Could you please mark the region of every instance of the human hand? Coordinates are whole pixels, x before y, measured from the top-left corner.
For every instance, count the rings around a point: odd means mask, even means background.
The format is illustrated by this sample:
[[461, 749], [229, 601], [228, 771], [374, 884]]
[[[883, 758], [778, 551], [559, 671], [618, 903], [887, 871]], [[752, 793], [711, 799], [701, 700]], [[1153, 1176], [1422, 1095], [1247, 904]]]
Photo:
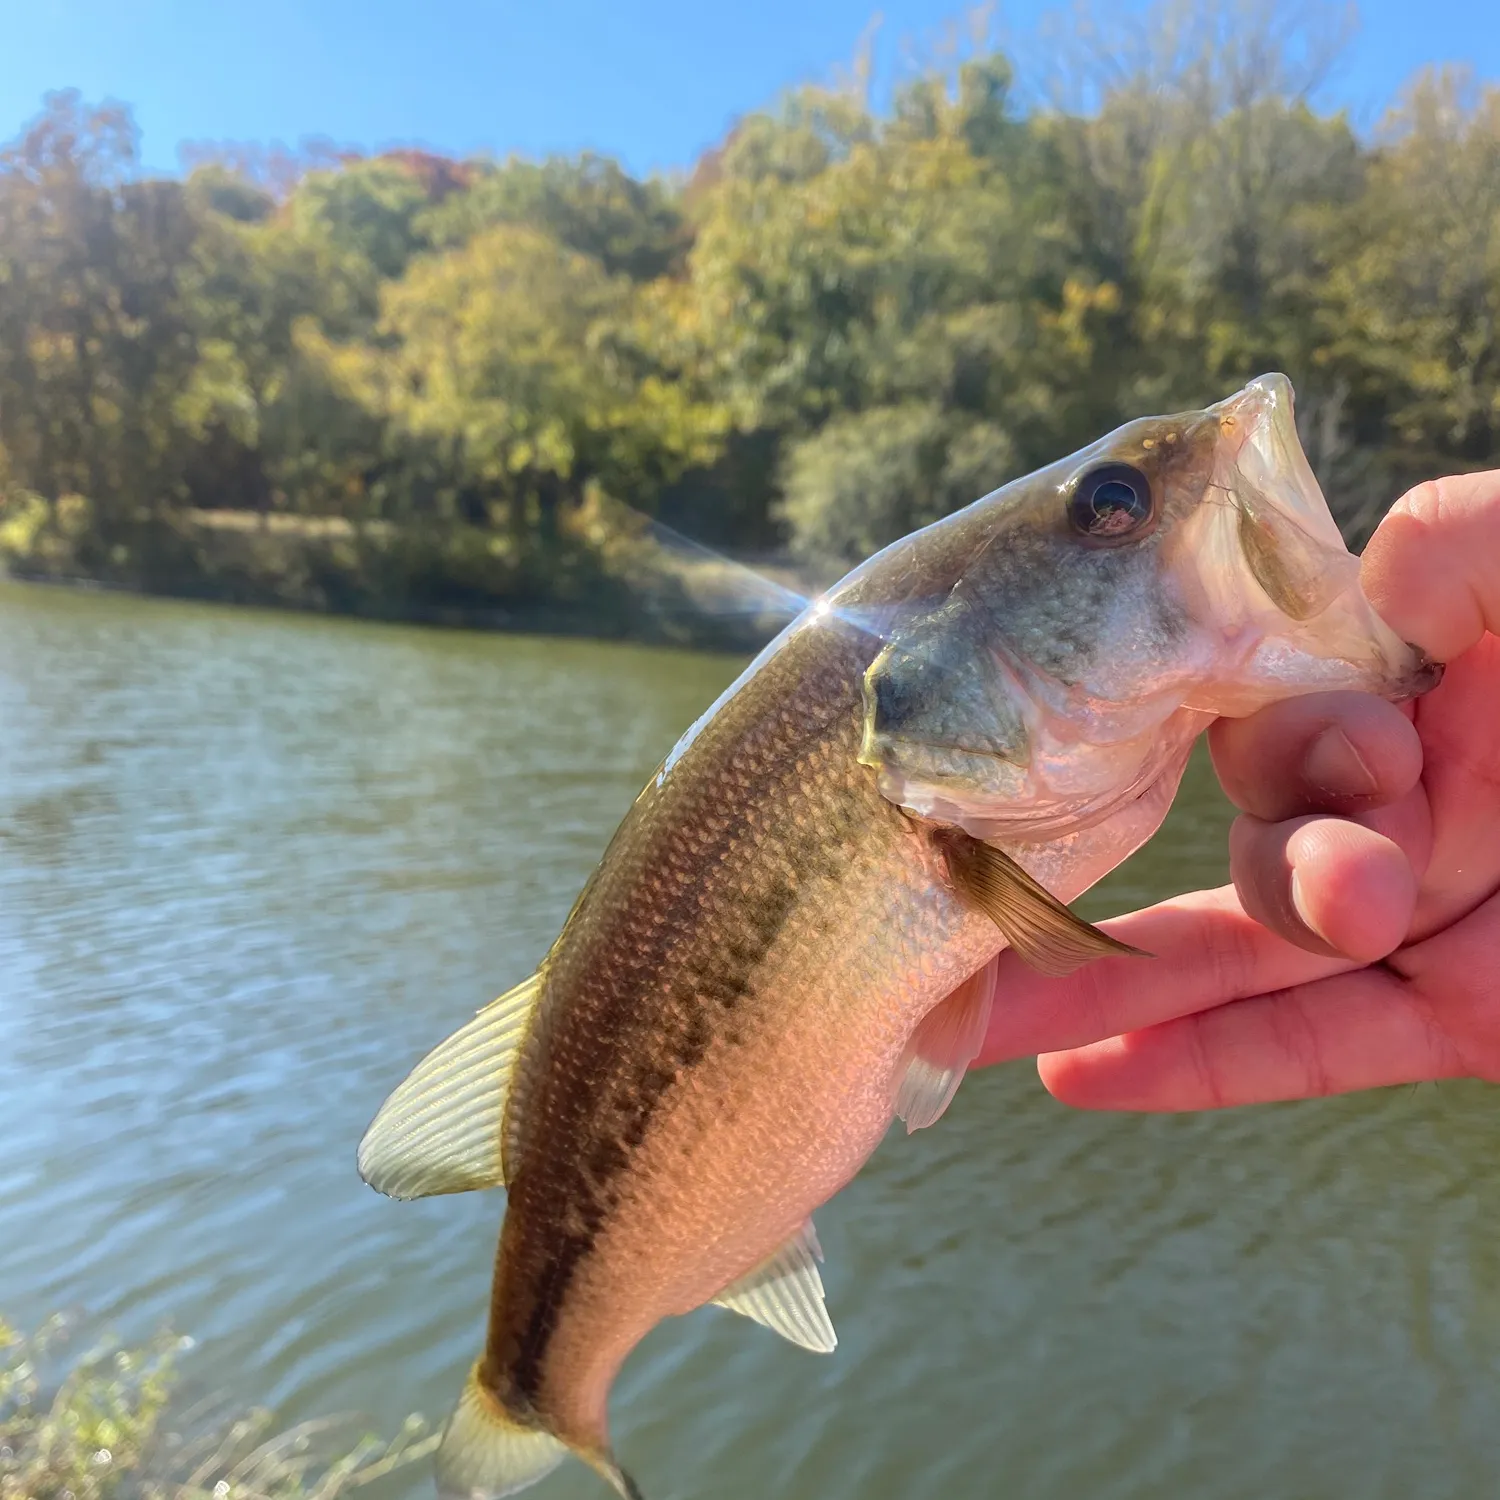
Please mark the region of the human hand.
[[1156, 954], [1156, 959], [1106, 958], [1060, 980], [1042, 979], [1006, 952], [982, 1063], [1035, 1053], [1046, 1088], [1064, 1102], [1089, 1109], [1187, 1110], [1327, 1094], [1453, 1076], [1500, 1077], [1500, 470], [1421, 485], [1396, 504], [1368, 546], [1361, 565], [1365, 591], [1396, 632], [1449, 666], [1439, 687], [1401, 709], [1360, 694], [1325, 694], [1286, 701], [1245, 720], [1221, 720], [1209, 731], [1213, 760], [1226, 792], [1242, 812], [1231, 833], [1231, 887], [1184, 896], [1100, 925], [1118, 938]]

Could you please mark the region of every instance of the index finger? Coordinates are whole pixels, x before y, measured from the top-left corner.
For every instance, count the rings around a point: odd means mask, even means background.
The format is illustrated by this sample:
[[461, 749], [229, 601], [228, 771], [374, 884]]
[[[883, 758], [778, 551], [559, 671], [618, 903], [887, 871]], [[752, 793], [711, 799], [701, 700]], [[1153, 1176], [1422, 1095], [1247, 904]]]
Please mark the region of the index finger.
[[1379, 613], [1401, 637], [1425, 649], [1436, 661], [1449, 662], [1477, 643], [1486, 632], [1500, 635], [1500, 469], [1428, 481], [1405, 494], [1381, 523], [1362, 556], [1362, 587]]
[[1233, 886], [1184, 895], [1100, 924], [1110, 935], [1145, 950], [1154, 957], [1110, 957], [1094, 962], [1063, 978], [1044, 978], [1027, 967], [1012, 951], [1002, 951], [989, 1029], [975, 1066], [1081, 1046], [1254, 995], [1279, 990], [1361, 967], [1354, 959], [1314, 954], [1274, 934], [1245, 913]]

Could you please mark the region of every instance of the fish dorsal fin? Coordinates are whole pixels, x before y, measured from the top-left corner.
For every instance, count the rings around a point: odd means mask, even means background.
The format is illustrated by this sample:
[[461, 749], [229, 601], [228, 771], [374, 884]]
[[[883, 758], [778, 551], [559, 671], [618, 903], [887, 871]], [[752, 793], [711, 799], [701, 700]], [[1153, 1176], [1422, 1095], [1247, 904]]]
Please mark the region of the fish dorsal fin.
[[1043, 975], [1062, 976], [1093, 960], [1112, 955], [1151, 956], [1116, 939], [1079, 917], [1051, 894], [1007, 854], [956, 829], [945, 829], [937, 836], [954, 888], [960, 898], [992, 919], [1020, 958]]
[[995, 990], [997, 960], [992, 959], [951, 992], [919, 1022], [908, 1044], [896, 1096], [893, 1114], [904, 1122], [908, 1133], [932, 1125], [942, 1116], [957, 1091], [968, 1066], [979, 1051], [986, 1033]]
[[827, 1353], [836, 1347], [837, 1339], [824, 1303], [824, 1293], [816, 1262], [823, 1258], [811, 1220], [762, 1264], [723, 1290], [713, 1302], [758, 1322], [797, 1345], [814, 1352]]
[[425, 1056], [385, 1102], [359, 1144], [358, 1169], [365, 1182], [390, 1197], [408, 1199], [503, 1186], [502, 1125], [514, 1067], [541, 990], [540, 977], [536, 975], [494, 1001]]

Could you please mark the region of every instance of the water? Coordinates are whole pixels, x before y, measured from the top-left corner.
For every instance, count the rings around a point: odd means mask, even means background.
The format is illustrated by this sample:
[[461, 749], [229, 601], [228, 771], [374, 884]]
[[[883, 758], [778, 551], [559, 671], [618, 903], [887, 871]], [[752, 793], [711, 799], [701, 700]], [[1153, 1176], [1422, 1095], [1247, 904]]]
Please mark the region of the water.
[[[493, 1194], [396, 1205], [361, 1186], [352, 1151], [373, 1110], [418, 1054], [536, 964], [615, 824], [661, 755], [739, 667], [737, 661], [604, 644], [437, 633], [5, 586], [0, 597], [0, 1311], [25, 1326], [64, 1306], [139, 1337], [167, 1322], [199, 1339], [183, 1371], [188, 1392], [223, 1392], [292, 1420], [356, 1409], [393, 1432], [409, 1410], [444, 1416], [479, 1342], [501, 1200]], [[1009, 1500], [1474, 1495], [1492, 1492], [1500, 1454], [1500, 1126], [1490, 1090], [1464, 1084], [1198, 1117], [1139, 1118], [1073, 1114], [1047, 1099], [1026, 1063], [973, 1076], [940, 1126], [911, 1138], [894, 1133], [854, 1186], [818, 1215], [839, 1353], [819, 1360], [712, 1309], [656, 1330], [629, 1364], [615, 1395], [617, 1445], [653, 1500], [1009, 1496]], [[1224, 807], [1197, 765], [1163, 836], [1084, 903], [1094, 916], [1223, 877]], [[570, 1465], [536, 1493], [547, 1500], [602, 1496], [598, 1480]], [[429, 1494], [416, 1472], [384, 1493]]]

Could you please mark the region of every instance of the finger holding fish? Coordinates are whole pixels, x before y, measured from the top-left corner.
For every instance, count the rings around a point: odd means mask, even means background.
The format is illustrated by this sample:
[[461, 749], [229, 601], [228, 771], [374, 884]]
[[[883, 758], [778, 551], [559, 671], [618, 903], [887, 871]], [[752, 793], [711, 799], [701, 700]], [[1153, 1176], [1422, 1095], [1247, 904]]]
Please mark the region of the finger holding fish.
[[1472, 1071], [1461, 1050], [1433, 1021], [1430, 1007], [1395, 976], [1377, 970], [1342, 974], [1264, 994], [1072, 1050], [1044, 1055], [1037, 1060], [1043, 1084], [1060, 1100], [1076, 1108], [1165, 1111], [1218, 1109], [1460, 1076]]
[[[1407, 943], [1385, 964], [1315, 982], [1285, 984], [1268, 972], [1220, 985], [1210, 966], [1192, 967], [1190, 921], [1183, 926], [1181, 983], [1200, 989], [1199, 1012], [1155, 1026], [1145, 1006], [1118, 1018], [1143, 1030], [1041, 1059], [1043, 1077], [1068, 1102], [1093, 1107], [1170, 1109], [1259, 1100], [1458, 1075], [1500, 1077], [1500, 1045], [1494, 1017], [1496, 931], [1500, 918], [1500, 862], [1491, 750], [1500, 727], [1494, 683], [1500, 670], [1500, 578], [1493, 541], [1498, 475], [1463, 475], [1419, 486], [1397, 503], [1366, 550], [1362, 570], [1369, 594], [1401, 632], [1451, 661], [1440, 686], [1414, 706], [1425, 754], [1420, 784], [1381, 810], [1384, 827], [1409, 854], [1422, 883]], [[1324, 900], [1341, 896], [1332, 868], [1309, 881]], [[1270, 871], [1237, 871], [1241, 885]], [[1235, 729], [1257, 733], [1253, 719]], [[1414, 836], [1425, 833], [1425, 859]]]
[[1221, 718], [1210, 727], [1207, 738], [1216, 774], [1229, 800], [1242, 812], [1269, 822], [1314, 813], [1355, 815], [1393, 802], [1416, 786], [1422, 770], [1422, 746], [1406, 709], [1367, 693], [1313, 693], [1275, 703], [1244, 719]]
[[1010, 952], [1000, 955], [996, 984], [1006, 1003], [996, 1006], [976, 1066], [1067, 1051], [1154, 1027], [1216, 1006], [1310, 982], [1359, 967], [1357, 959], [1311, 952], [1287, 941], [1247, 913], [1233, 885], [1187, 894], [1100, 924], [1111, 936], [1151, 953], [1155, 962], [1110, 957], [1060, 979], [1039, 976]]
[[[1416, 872], [1424, 868], [1431, 842], [1430, 817], [1420, 784], [1421, 754], [1406, 710], [1363, 694], [1313, 694], [1273, 704], [1245, 719], [1218, 719], [1207, 734], [1216, 770], [1230, 800], [1246, 811], [1231, 833], [1231, 886], [1189, 894], [1102, 924], [1112, 935], [1152, 952], [1160, 961], [1150, 967], [1105, 961], [1062, 980], [1045, 980], [1006, 953], [999, 963], [1007, 1004], [993, 1013], [980, 1063], [1078, 1048], [1234, 1001], [1314, 981], [1390, 952], [1408, 931]], [[1293, 876], [1317, 904], [1309, 923], [1292, 894]], [[1305, 816], [1314, 808], [1351, 813], [1353, 819]], [[1328, 754], [1329, 736], [1343, 742]]]

